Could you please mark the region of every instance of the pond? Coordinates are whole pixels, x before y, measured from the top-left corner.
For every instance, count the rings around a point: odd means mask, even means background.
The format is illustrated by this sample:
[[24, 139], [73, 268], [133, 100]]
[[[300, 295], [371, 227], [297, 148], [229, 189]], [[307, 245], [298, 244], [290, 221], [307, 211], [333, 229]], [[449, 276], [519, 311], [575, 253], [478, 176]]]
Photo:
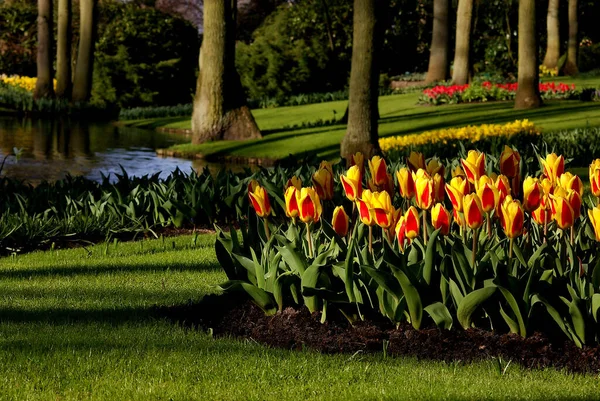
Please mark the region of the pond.
[[158, 173], [165, 177], [177, 168], [185, 172], [201, 169], [207, 167], [206, 163], [170, 157], [159, 157], [154, 150], [189, 141], [185, 136], [119, 126], [109, 123], [93, 123], [23, 119], [0, 116], [0, 162], [15, 148], [22, 150], [18, 162], [12, 156], [7, 158], [2, 175], [27, 181], [34, 184], [44, 181], [53, 181], [63, 178], [68, 174], [81, 175], [94, 180], [100, 180], [103, 175], [121, 173], [121, 167], [130, 175], [139, 176]]

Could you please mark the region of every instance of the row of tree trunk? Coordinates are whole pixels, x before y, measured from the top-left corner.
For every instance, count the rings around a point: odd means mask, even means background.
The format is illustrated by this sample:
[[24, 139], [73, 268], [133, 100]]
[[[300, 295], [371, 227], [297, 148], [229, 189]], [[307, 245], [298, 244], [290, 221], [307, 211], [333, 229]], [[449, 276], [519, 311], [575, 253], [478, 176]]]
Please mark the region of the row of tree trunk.
[[97, 12], [97, 0], [80, 0], [80, 26], [78, 50], [74, 77], [72, 71], [71, 39], [72, 35], [72, 0], [58, 0], [58, 20], [56, 58], [57, 64], [56, 74], [57, 84], [55, 93], [53, 83], [53, 51], [54, 47], [53, 34], [53, 0], [38, 0], [38, 17], [37, 80], [34, 95], [34, 99], [57, 97], [63, 99], [70, 99], [75, 102], [84, 102], [90, 99], [92, 82]]

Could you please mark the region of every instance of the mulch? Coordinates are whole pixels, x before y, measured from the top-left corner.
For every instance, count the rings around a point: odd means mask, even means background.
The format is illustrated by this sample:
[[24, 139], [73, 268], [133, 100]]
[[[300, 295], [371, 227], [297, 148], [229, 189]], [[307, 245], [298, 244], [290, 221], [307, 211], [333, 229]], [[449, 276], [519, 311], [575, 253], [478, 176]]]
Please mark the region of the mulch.
[[230, 296], [208, 296], [200, 303], [155, 309], [159, 316], [195, 329], [211, 330], [216, 337], [233, 337], [253, 340], [267, 346], [292, 350], [312, 349], [327, 354], [365, 352], [369, 353], [382, 352], [385, 346], [388, 355], [414, 357], [418, 359], [452, 362], [470, 362], [498, 358], [530, 368], [559, 368], [574, 372], [600, 372], [600, 347], [585, 347], [581, 350], [568, 341], [551, 340], [536, 332], [526, 339], [514, 334], [500, 334], [477, 329], [463, 329], [441, 330], [434, 327], [416, 330], [408, 324], [401, 324], [398, 328], [377, 315], [351, 324], [341, 315], [329, 315], [327, 321], [322, 324], [318, 313], [312, 314], [304, 307], [300, 309], [287, 308], [273, 316], [267, 316], [253, 303], [243, 298]]

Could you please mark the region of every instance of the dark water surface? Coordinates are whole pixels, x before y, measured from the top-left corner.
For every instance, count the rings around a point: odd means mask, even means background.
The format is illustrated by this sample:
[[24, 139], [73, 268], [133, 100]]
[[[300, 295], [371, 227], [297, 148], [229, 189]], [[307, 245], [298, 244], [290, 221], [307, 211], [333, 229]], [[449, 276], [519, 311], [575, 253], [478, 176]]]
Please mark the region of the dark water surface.
[[63, 178], [66, 174], [81, 175], [96, 180], [101, 179], [101, 174], [107, 175], [121, 172], [120, 165], [131, 175], [138, 176], [160, 172], [162, 176], [166, 176], [177, 168], [185, 172], [204, 167], [199, 163], [177, 158], [157, 156], [154, 150], [189, 141], [183, 136], [125, 127], [118, 127], [110, 123], [93, 123], [61, 121], [34, 120], [0, 116], [0, 161], [15, 148], [23, 149], [18, 163], [14, 157], [7, 158], [2, 175], [25, 180], [35, 184], [44, 180], [53, 181]]

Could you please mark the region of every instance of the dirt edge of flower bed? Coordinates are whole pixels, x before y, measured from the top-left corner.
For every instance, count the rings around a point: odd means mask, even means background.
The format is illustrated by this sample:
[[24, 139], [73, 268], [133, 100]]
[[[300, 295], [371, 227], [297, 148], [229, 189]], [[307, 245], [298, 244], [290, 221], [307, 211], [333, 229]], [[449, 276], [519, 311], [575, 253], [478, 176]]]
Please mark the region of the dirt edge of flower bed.
[[271, 347], [293, 350], [311, 349], [327, 354], [365, 352], [369, 353], [382, 352], [385, 346], [387, 355], [413, 357], [418, 359], [465, 363], [501, 357], [504, 361], [511, 361], [527, 368], [554, 368], [581, 373], [595, 373], [600, 371], [600, 347], [585, 347], [581, 349], [569, 342], [560, 340], [553, 341], [536, 332], [526, 339], [514, 334], [498, 334], [478, 329], [460, 330], [442, 330], [435, 328], [416, 330], [406, 323], [396, 328], [388, 321], [378, 316], [373, 316], [351, 325], [340, 315], [328, 316], [328, 320], [322, 324], [318, 312], [311, 315], [307, 309], [286, 308], [273, 316], [267, 316], [255, 304], [240, 296], [208, 295], [200, 302], [170, 307], [157, 307], [154, 312], [157, 316], [193, 329], [212, 330], [214, 337], [232, 337], [252, 340]]

